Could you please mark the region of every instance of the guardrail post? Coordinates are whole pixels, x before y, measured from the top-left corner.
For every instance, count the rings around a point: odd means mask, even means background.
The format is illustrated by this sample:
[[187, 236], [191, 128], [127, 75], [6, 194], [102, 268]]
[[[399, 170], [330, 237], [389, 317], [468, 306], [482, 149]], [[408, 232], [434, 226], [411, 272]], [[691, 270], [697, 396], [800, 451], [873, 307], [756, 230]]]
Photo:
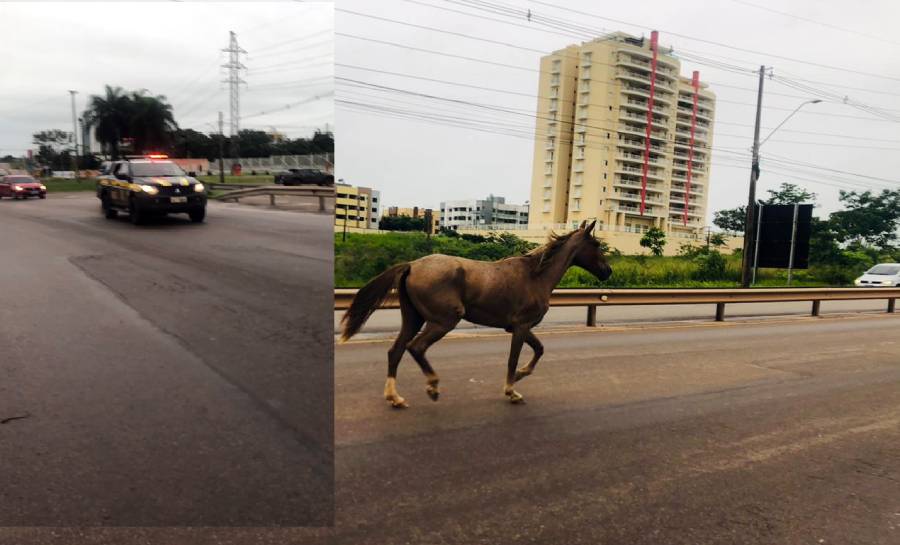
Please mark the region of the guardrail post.
[[715, 321], [719, 322], [724, 321], [724, 317], [725, 303], [716, 303], [716, 310]]
[[587, 305], [587, 319], [586, 323], [588, 327], [596, 327], [596, 313], [597, 305]]
[[317, 198], [319, 198], [319, 211], [325, 211], [325, 196], [321, 195]]
[[273, 193], [269, 195], [270, 197], [270, 205], [274, 207], [275, 205], [275, 194]]
[[819, 300], [814, 300], [812, 303], [812, 311], [811, 315], [814, 317], [818, 317], [820, 314], [820, 305], [821, 301]]
[[890, 298], [889, 300], [888, 298], [888, 303], [887, 312], [890, 313], [894, 313], [895, 311], [895, 303], [896, 299], [894, 298]]

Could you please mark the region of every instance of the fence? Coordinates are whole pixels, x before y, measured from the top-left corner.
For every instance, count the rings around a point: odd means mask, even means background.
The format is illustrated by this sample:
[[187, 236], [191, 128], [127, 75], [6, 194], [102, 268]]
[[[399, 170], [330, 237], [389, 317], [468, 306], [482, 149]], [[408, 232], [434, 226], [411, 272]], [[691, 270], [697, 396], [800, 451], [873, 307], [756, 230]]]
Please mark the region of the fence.
[[[327, 198], [335, 198], [334, 187], [308, 186], [240, 186], [240, 188], [212, 197], [217, 200], [238, 202], [240, 198], [269, 195], [270, 205], [275, 206], [277, 195], [283, 195], [305, 197], [314, 197], [318, 198], [320, 212], [326, 210], [325, 202]], [[214, 184], [214, 187], [231, 189], [237, 187], [233, 184]]]
[[[754, 289], [558, 289], [553, 291], [550, 300], [550, 306], [561, 307], [583, 306], [587, 308], [586, 324], [591, 327], [596, 326], [596, 308], [602, 306], [625, 305], [716, 304], [715, 321], [724, 321], [725, 304], [808, 301], [812, 303], [811, 316], [819, 316], [821, 300], [887, 300], [887, 313], [895, 313], [895, 300], [900, 297], [900, 288], [776, 288]], [[349, 307], [357, 289], [335, 289], [334, 310], [345, 310]], [[399, 308], [396, 294], [392, 294], [381, 308]]]
[[[254, 158], [227, 158], [223, 160], [226, 170], [230, 169], [230, 164], [239, 163], [244, 173], [252, 171], [260, 171], [264, 173], [272, 173], [290, 168], [313, 168], [333, 173], [334, 155], [329, 153], [327, 154], [299, 155], [289, 155]], [[218, 173], [218, 161], [212, 161], [209, 166], [212, 172]]]

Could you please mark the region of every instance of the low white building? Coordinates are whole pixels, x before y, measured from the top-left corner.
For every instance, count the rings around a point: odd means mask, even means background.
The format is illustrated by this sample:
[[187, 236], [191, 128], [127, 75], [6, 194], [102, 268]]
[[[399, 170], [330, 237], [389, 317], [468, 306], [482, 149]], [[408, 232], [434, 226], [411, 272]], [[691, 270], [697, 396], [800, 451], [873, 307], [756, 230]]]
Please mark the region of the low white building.
[[440, 203], [440, 227], [451, 229], [468, 228], [514, 227], [528, 224], [529, 205], [507, 204], [505, 198], [491, 195], [487, 199], [446, 201]]

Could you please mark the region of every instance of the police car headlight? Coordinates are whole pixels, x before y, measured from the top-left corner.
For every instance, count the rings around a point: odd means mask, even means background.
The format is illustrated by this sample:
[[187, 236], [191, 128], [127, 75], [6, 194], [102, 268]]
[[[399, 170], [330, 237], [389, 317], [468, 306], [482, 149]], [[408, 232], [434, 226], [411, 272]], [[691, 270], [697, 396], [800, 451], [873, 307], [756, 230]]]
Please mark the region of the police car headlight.
[[24, 189], [20, 186], [14, 186], [14, 190], [17, 191], [23, 191]]
[[152, 185], [141, 185], [140, 187], [142, 191], [147, 193], [151, 195], [156, 195], [159, 191], [157, 187]]
[[203, 192], [205, 189], [204, 185], [202, 183], [198, 183], [194, 185], [194, 191], [200, 193], [198, 192]]
[[40, 185], [40, 189], [43, 191], [46, 191], [47, 189], [47, 188], [44, 184]]

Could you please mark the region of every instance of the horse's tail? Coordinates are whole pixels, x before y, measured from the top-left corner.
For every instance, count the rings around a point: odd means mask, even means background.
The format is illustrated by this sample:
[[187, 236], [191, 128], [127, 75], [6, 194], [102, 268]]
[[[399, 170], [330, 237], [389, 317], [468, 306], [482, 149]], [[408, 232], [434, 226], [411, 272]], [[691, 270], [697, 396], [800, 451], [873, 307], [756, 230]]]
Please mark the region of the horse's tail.
[[349, 308], [341, 319], [342, 333], [341, 340], [346, 341], [356, 334], [362, 327], [371, 315], [387, 298], [392, 288], [394, 288], [410, 270], [409, 262], [393, 266], [372, 280], [357, 292]]

